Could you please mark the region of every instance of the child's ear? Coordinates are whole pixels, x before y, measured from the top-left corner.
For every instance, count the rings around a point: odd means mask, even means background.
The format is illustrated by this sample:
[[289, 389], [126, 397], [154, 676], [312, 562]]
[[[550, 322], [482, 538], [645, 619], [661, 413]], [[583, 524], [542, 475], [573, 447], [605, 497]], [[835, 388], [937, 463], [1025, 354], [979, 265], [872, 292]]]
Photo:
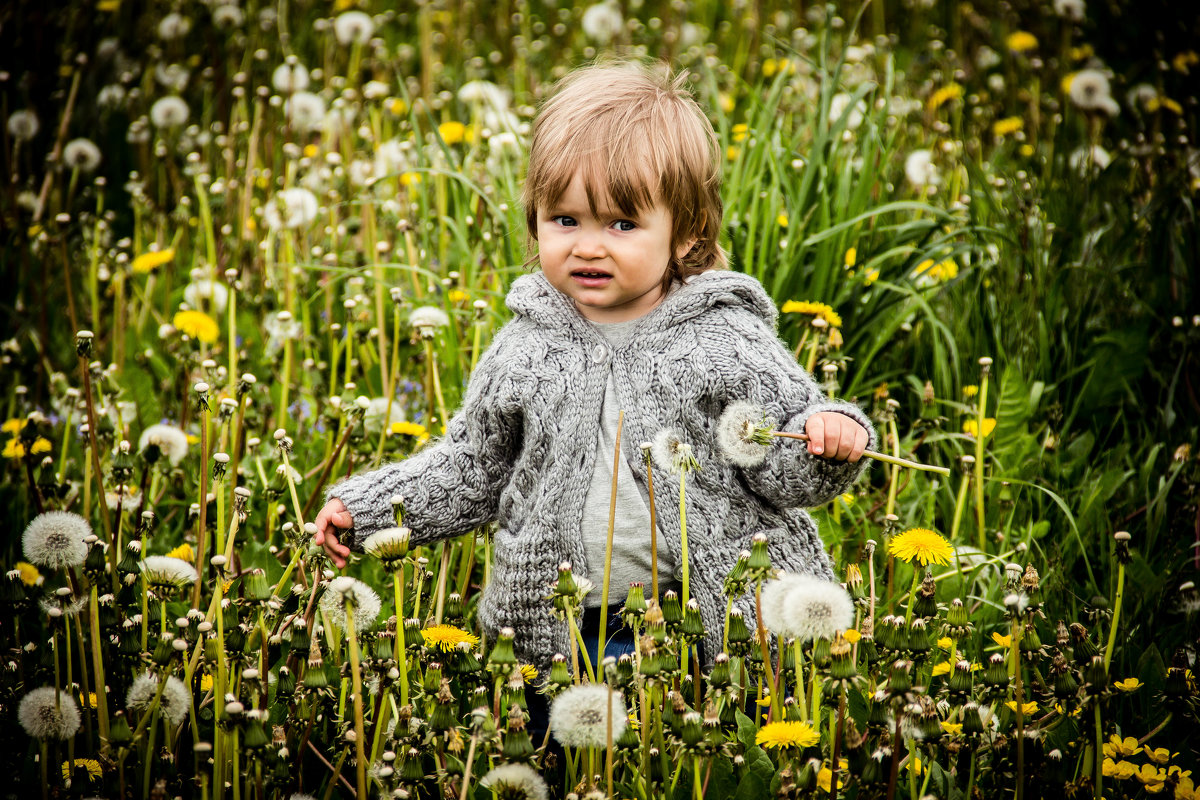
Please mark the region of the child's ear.
[[679, 245], [679, 246], [676, 250], [676, 260], [681, 260], [688, 254], [698, 241], [698, 237], [692, 237]]

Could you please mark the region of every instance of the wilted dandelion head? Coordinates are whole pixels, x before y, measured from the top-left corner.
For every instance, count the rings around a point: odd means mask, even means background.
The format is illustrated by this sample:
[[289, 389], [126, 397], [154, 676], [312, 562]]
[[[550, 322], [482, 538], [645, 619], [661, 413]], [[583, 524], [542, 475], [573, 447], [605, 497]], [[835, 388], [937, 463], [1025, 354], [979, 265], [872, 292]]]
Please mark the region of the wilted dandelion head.
[[373, 626], [381, 610], [381, 601], [377, 593], [360, 580], [345, 575], [331, 581], [319, 604], [322, 611], [336, 624], [343, 629], [347, 629], [346, 601], [347, 597], [351, 598], [354, 606], [354, 625], [356, 632], [362, 632]]
[[37, 116], [31, 109], [21, 109], [10, 114], [7, 123], [8, 132], [15, 139], [22, 141], [29, 141], [36, 135], [40, 128], [40, 124]]
[[31, 691], [22, 698], [18, 707], [18, 721], [29, 736], [39, 740], [55, 739], [66, 740], [75, 735], [81, 725], [81, 716], [75, 700], [66, 692], [59, 692], [53, 687], [43, 687]]
[[[803, 574], [786, 573], [763, 588], [763, 623], [780, 636], [794, 637], [804, 642], [819, 638], [833, 639], [838, 633], [854, 626], [854, 606], [850, 595], [840, 584]], [[770, 606], [768, 606], [768, 589], [770, 589]]]
[[747, 401], [738, 401], [729, 405], [722, 414], [717, 424], [716, 437], [719, 448], [729, 462], [742, 467], [752, 467], [761, 464], [765, 459], [770, 438], [764, 431], [774, 427], [775, 421], [766, 417], [765, 412], [761, 407]]
[[693, 454], [691, 446], [683, 442], [677, 432], [672, 429], [663, 429], [653, 439], [650, 450], [655, 463], [659, 468], [674, 474], [680, 474], [698, 468], [698, 463]]
[[367, 537], [362, 546], [364, 551], [387, 564], [399, 561], [408, 553], [411, 530], [405, 527], [390, 527], [376, 532]]
[[887, 548], [889, 554], [908, 563], [915, 561], [923, 566], [932, 563], [949, 565], [954, 555], [954, 547], [939, 534], [931, 530], [922, 528], [916, 528], [905, 531], [889, 540]]
[[186, 102], [178, 96], [169, 95], [155, 101], [150, 110], [150, 120], [158, 128], [178, 128], [188, 121], [189, 109]]
[[87, 173], [94, 171], [99, 165], [101, 160], [101, 152], [98, 146], [90, 140], [85, 138], [78, 138], [67, 142], [62, 151], [62, 162], [68, 167]]
[[164, 424], [155, 424], [146, 428], [138, 439], [138, 450], [145, 453], [147, 448], [153, 446], [164, 456], [168, 459], [172, 466], [177, 466], [187, 454], [188, 448], [187, 434], [181, 429], [175, 426]]
[[548, 800], [548, 785], [535, 769], [523, 763], [507, 763], [495, 767], [482, 778], [481, 783], [484, 787], [491, 789], [495, 797], [502, 800]]
[[566, 747], [605, 747], [607, 742], [607, 718], [612, 715], [612, 733], [614, 741], [623, 733], [627, 725], [626, 710], [622, 694], [616, 690], [611, 692], [606, 685], [587, 684], [570, 687], [554, 700], [550, 713], [550, 725], [556, 739]]
[[85, 539], [93, 534], [90, 524], [78, 514], [62, 511], [47, 511], [35, 517], [25, 529], [22, 540], [24, 556], [34, 565], [54, 569], [81, 566], [86, 558], [88, 550]]
[[[188, 718], [191, 700], [187, 687], [180, 679], [174, 676], [167, 676], [159, 704], [159, 709], [164, 717], [173, 725], [178, 725]], [[126, 708], [143, 711], [149, 708], [158, 691], [160, 677], [147, 672], [140, 675], [135, 679], [126, 696]]]
[[374, 22], [370, 16], [364, 12], [351, 10], [338, 15], [333, 22], [334, 33], [338, 43], [345, 47], [354, 44], [361, 45], [367, 43], [373, 34], [375, 27]]
[[156, 589], [169, 591], [176, 590], [195, 583], [199, 578], [198, 574], [193, 565], [179, 558], [165, 556], [147, 556], [141, 563], [141, 573], [148, 586]]

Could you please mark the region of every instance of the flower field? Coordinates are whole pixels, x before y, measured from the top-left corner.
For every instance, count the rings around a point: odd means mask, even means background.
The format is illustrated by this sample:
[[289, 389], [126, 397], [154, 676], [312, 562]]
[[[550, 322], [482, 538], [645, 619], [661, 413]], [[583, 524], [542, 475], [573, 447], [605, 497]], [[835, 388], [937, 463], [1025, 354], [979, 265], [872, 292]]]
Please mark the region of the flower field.
[[[1065, 0], [838, 4], [633, 0], [574, 6], [523, 0], [447, 3], [84, 0], [0, 11], [2, 343], [3, 460], [0, 649], [0, 749], [15, 792], [42, 797], [751, 798], [1197, 797], [1200, 574], [1200, 310], [1196, 290], [1198, 17], [1160, 4]], [[493, 565], [494, 527], [418, 548], [395, 497], [396, 527], [374, 534], [340, 571], [313, 542], [314, 517], [337, 480], [416, 453], [442, 434], [481, 355], [507, 317], [505, 290], [533, 264], [519, 195], [536, 105], [570, 68], [609, 55], [669, 59], [709, 114], [724, 153], [724, 244], [734, 269], [758, 277], [780, 308], [780, 337], [831, 395], [855, 400], [875, 420], [882, 455], [852, 490], [813, 512], [840, 583], [779, 571], [757, 531], [726, 578], [721, 652], [702, 654], [699, 606], [654, 584], [610, 587], [636, 652], [593, 659], [579, 636], [549, 666], [520, 663], [514, 629], [489, 638], [475, 612]], [[683, 510], [697, 462], [683, 441], [654, 465], [660, 515]], [[577, 635], [585, 596], [607, 578], [564, 563], [544, 594]], [[738, 408], [720, 442], [731, 462], [794, 444]], [[550, 730], [532, 737], [529, 706], [541, 694], [550, 704]]]

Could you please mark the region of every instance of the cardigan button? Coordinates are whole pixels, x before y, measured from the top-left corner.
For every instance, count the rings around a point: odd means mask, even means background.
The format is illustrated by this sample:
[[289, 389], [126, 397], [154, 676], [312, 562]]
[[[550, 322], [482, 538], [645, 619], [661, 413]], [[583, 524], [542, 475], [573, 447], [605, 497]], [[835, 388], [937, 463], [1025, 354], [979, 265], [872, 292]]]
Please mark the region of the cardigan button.
[[608, 353], [607, 349], [601, 344], [596, 345], [591, 354], [592, 360], [597, 363], [601, 363], [606, 360]]

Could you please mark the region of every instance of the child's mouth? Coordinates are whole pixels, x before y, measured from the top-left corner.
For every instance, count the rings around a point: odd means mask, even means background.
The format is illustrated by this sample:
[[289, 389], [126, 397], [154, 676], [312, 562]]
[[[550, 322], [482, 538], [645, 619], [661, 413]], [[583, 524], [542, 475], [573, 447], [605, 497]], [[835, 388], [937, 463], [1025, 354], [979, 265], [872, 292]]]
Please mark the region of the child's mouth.
[[605, 284], [613, 278], [609, 273], [598, 271], [577, 270], [571, 273], [572, 278], [577, 282], [587, 287], [597, 287]]

